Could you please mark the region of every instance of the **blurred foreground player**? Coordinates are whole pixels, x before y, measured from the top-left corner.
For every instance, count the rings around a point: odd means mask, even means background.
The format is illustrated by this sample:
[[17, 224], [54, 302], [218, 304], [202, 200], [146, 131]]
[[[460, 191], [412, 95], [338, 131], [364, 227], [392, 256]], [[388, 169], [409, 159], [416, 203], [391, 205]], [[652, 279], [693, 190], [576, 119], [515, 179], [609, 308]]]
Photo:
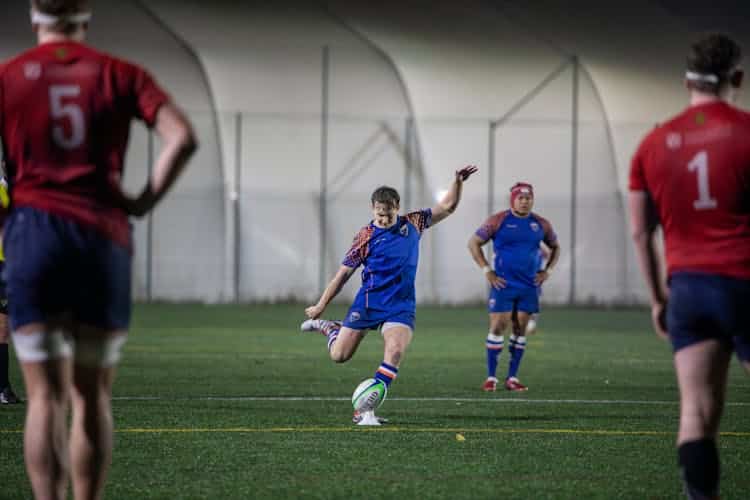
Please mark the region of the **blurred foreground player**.
[[[375, 190], [371, 197], [372, 221], [361, 229], [356, 236], [339, 269], [316, 304], [305, 309], [308, 319], [301, 326], [303, 331], [318, 331], [327, 336], [329, 355], [334, 362], [343, 363], [351, 358], [369, 330], [380, 329], [384, 342], [384, 359], [373, 377], [389, 387], [396, 377], [405, 352], [412, 339], [415, 321], [415, 280], [419, 256], [419, 244], [424, 231], [452, 214], [460, 202], [463, 182], [478, 170], [475, 166], [468, 166], [455, 172], [455, 178], [445, 197], [433, 207], [399, 216], [400, 198], [396, 190], [389, 187], [382, 187]], [[360, 265], [363, 266], [361, 287], [343, 322], [318, 319]], [[356, 424], [362, 416], [355, 413], [354, 420]]]
[[[11, 189], [11, 211], [4, 225], [7, 285], [13, 343], [22, 368], [28, 400], [24, 439], [26, 465], [36, 499], [64, 499], [70, 474], [76, 499], [101, 498], [111, 457], [112, 440], [111, 387], [130, 319], [131, 232], [128, 215], [142, 216], [153, 208], [174, 182], [196, 146], [190, 124], [148, 74], [139, 67], [97, 51], [83, 44], [91, 15], [86, 0], [32, 0], [31, 20], [39, 45], [0, 65], [0, 128]], [[139, 119], [155, 129], [163, 145], [152, 175], [140, 195], [131, 199], [120, 187], [131, 119]], [[67, 404], [72, 403], [71, 428], [67, 431]]]
[[[5, 261], [1, 241], [0, 243], [0, 405], [11, 404], [16, 404], [21, 402], [14, 392], [11, 386], [9, 376], [9, 341], [10, 333], [8, 322], [7, 296], [5, 291], [4, 272]], [[0, 178], [0, 205], [5, 210], [9, 205], [9, 197], [5, 178]]]
[[[671, 339], [680, 394], [680, 419], [677, 446], [680, 466], [687, 496], [692, 499], [718, 498], [720, 471], [716, 441], [726, 393], [728, 366], [734, 349], [746, 369], [750, 368], [750, 200], [750, 114], [729, 105], [744, 76], [739, 67], [741, 52], [737, 43], [727, 36], [715, 34], [702, 38], [692, 46], [687, 62], [686, 83], [690, 96], [688, 108], [646, 136], [633, 158], [630, 177], [630, 205], [633, 236], [642, 270], [650, 293], [654, 326], [658, 335]], [[654, 242], [654, 234], [659, 223], [663, 227], [668, 283], [664, 283]]]

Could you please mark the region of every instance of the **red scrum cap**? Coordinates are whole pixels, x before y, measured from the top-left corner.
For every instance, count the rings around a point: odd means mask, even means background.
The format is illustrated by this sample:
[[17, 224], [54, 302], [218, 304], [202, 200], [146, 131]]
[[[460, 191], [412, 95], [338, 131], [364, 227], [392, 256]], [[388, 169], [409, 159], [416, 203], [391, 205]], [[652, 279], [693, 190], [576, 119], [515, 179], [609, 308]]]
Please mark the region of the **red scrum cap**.
[[517, 182], [510, 190], [511, 194], [510, 197], [510, 203], [512, 207], [516, 198], [516, 197], [522, 194], [525, 194], [533, 198], [534, 197], [533, 188], [532, 184], [521, 182]]

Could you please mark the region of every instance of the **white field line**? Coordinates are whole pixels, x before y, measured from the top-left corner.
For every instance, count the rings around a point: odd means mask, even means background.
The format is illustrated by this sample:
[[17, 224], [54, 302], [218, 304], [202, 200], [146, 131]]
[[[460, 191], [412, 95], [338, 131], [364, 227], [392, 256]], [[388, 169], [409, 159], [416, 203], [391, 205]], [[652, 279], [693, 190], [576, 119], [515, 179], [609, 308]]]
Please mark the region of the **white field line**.
[[[641, 400], [596, 400], [574, 399], [536, 399], [514, 398], [471, 398], [461, 397], [457, 398], [445, 397], [396, 397], [387, 399], [390, 403], [396, 401], [416, 402], [497, 403], [553, 404], [610, 405], [678, 405], [679, 401]], [[347, 401], [351, 398], [343, 397], [319, 397], [311, 396], [307, 397], [287, 396], [237, 396], [233, 397], [209, 396], [180, 397], [142, 396], [120, 396], [111, 398], [115, 401], [260, 401], [296, 402], [305, 401]], [[743, 407], [750, 406], [750, 402], [727, 402], [724, 406], [732, 406]]]

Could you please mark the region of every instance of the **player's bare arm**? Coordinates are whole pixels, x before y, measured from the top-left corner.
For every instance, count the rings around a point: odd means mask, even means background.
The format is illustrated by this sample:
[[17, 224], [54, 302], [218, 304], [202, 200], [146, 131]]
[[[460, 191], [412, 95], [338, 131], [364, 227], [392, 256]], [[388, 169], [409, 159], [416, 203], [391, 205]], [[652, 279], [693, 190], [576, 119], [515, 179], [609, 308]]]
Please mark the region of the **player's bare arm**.
[[489, 264], [481, 247], [486, 244], [489, 240], [484, 240], [475, 234], [473, 234], [468, 243], [468, 248], [471, 255], [476, 264], [482, 269], [488, 282], [493, 288], [498, 289], [505, 288], [507, 284], [504, 279], [496, 275]]
[[654, 206], [647, 192], [641, 191], [632, 191], [629, 196], [632, 237], [634, 242], [642, 273], [644, 277], [649, 291], [652, 308], [652, 319], [656, 333], [661, 337], [667, 339], [665, 320], [665, 313], [668, 294], [666, 285], [663, 281], [660, 263], [654, 240], [656, 230], [659, 224], [658, 216]]
[[455, 178], [448, 192], [441, 201], [436, 204], [432, 209], [432, 216], [431, 225], [434, 225], [443, 220], [455, 211], [460, 201], [463, 183], [472, 175], [478, 171], [477, 166], [469, 165], [455, 172]]
[[324, 312], [327, 306], [338, 294], [354, 272], [355, 268], [342, 265], [328, 285], [321, 296], [317, 304], [310, 306], [305, 309], [305, 313], [309, 319], [316, 319]]
[[194, 153], [198, 147], [194, 132], [189, 121], [181, 110], [171, 103], [166, 103], [158, 111], [155, 124], [155, 129], [162, 141], [163, 145], [156, 163], [153, 174], [139, 196], [126, 202], [126, 208], [129, 214], [137, 217], [141, 217], [150, 211], [169, 190], [182, 172], [189, 159]]
[[559, 259], [560, 253], [560, 246], [557, 242], [549, 244], [542, 244], [540, 246], [547, 262], [543, 270], [539, 271], [536, 276], [535, 281], [536, 285], [540, 285], [546, 281], [550, 276]]

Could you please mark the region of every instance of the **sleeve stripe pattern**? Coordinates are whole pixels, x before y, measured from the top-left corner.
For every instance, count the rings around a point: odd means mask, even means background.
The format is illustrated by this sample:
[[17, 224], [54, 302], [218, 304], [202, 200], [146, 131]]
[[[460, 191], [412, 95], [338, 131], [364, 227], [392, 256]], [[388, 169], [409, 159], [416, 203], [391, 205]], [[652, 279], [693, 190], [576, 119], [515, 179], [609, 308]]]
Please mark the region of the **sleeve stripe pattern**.
[[432, 219], [432, 213], [431, 209], [426, 209], [407, 214], [405, 217], [418, 231], [420, 235], [428, 228], [430, 227]]
[[481, 239], [486, 242], [486, 241], [490, 240], [499, 229], [507, 215], [508, 210], [491, 215], [476, 231], [475, 234]]
[[557, 243], [557, 236], [550, 222], [546, 218], [542, 217], [537, 214], [532, 214], [539, 222], [542, 227], [544, 234], [544, 243], [548, 245], [553, 245]]
[[369, 242], [374, 231], [372, 227], [368, 226], [361, 229], [354, 238], [351, 248], [349, 250], [344, 257], [342, 264], [348, 267], [355, 268], [359, 267], [365, 260], [369, 252]]

